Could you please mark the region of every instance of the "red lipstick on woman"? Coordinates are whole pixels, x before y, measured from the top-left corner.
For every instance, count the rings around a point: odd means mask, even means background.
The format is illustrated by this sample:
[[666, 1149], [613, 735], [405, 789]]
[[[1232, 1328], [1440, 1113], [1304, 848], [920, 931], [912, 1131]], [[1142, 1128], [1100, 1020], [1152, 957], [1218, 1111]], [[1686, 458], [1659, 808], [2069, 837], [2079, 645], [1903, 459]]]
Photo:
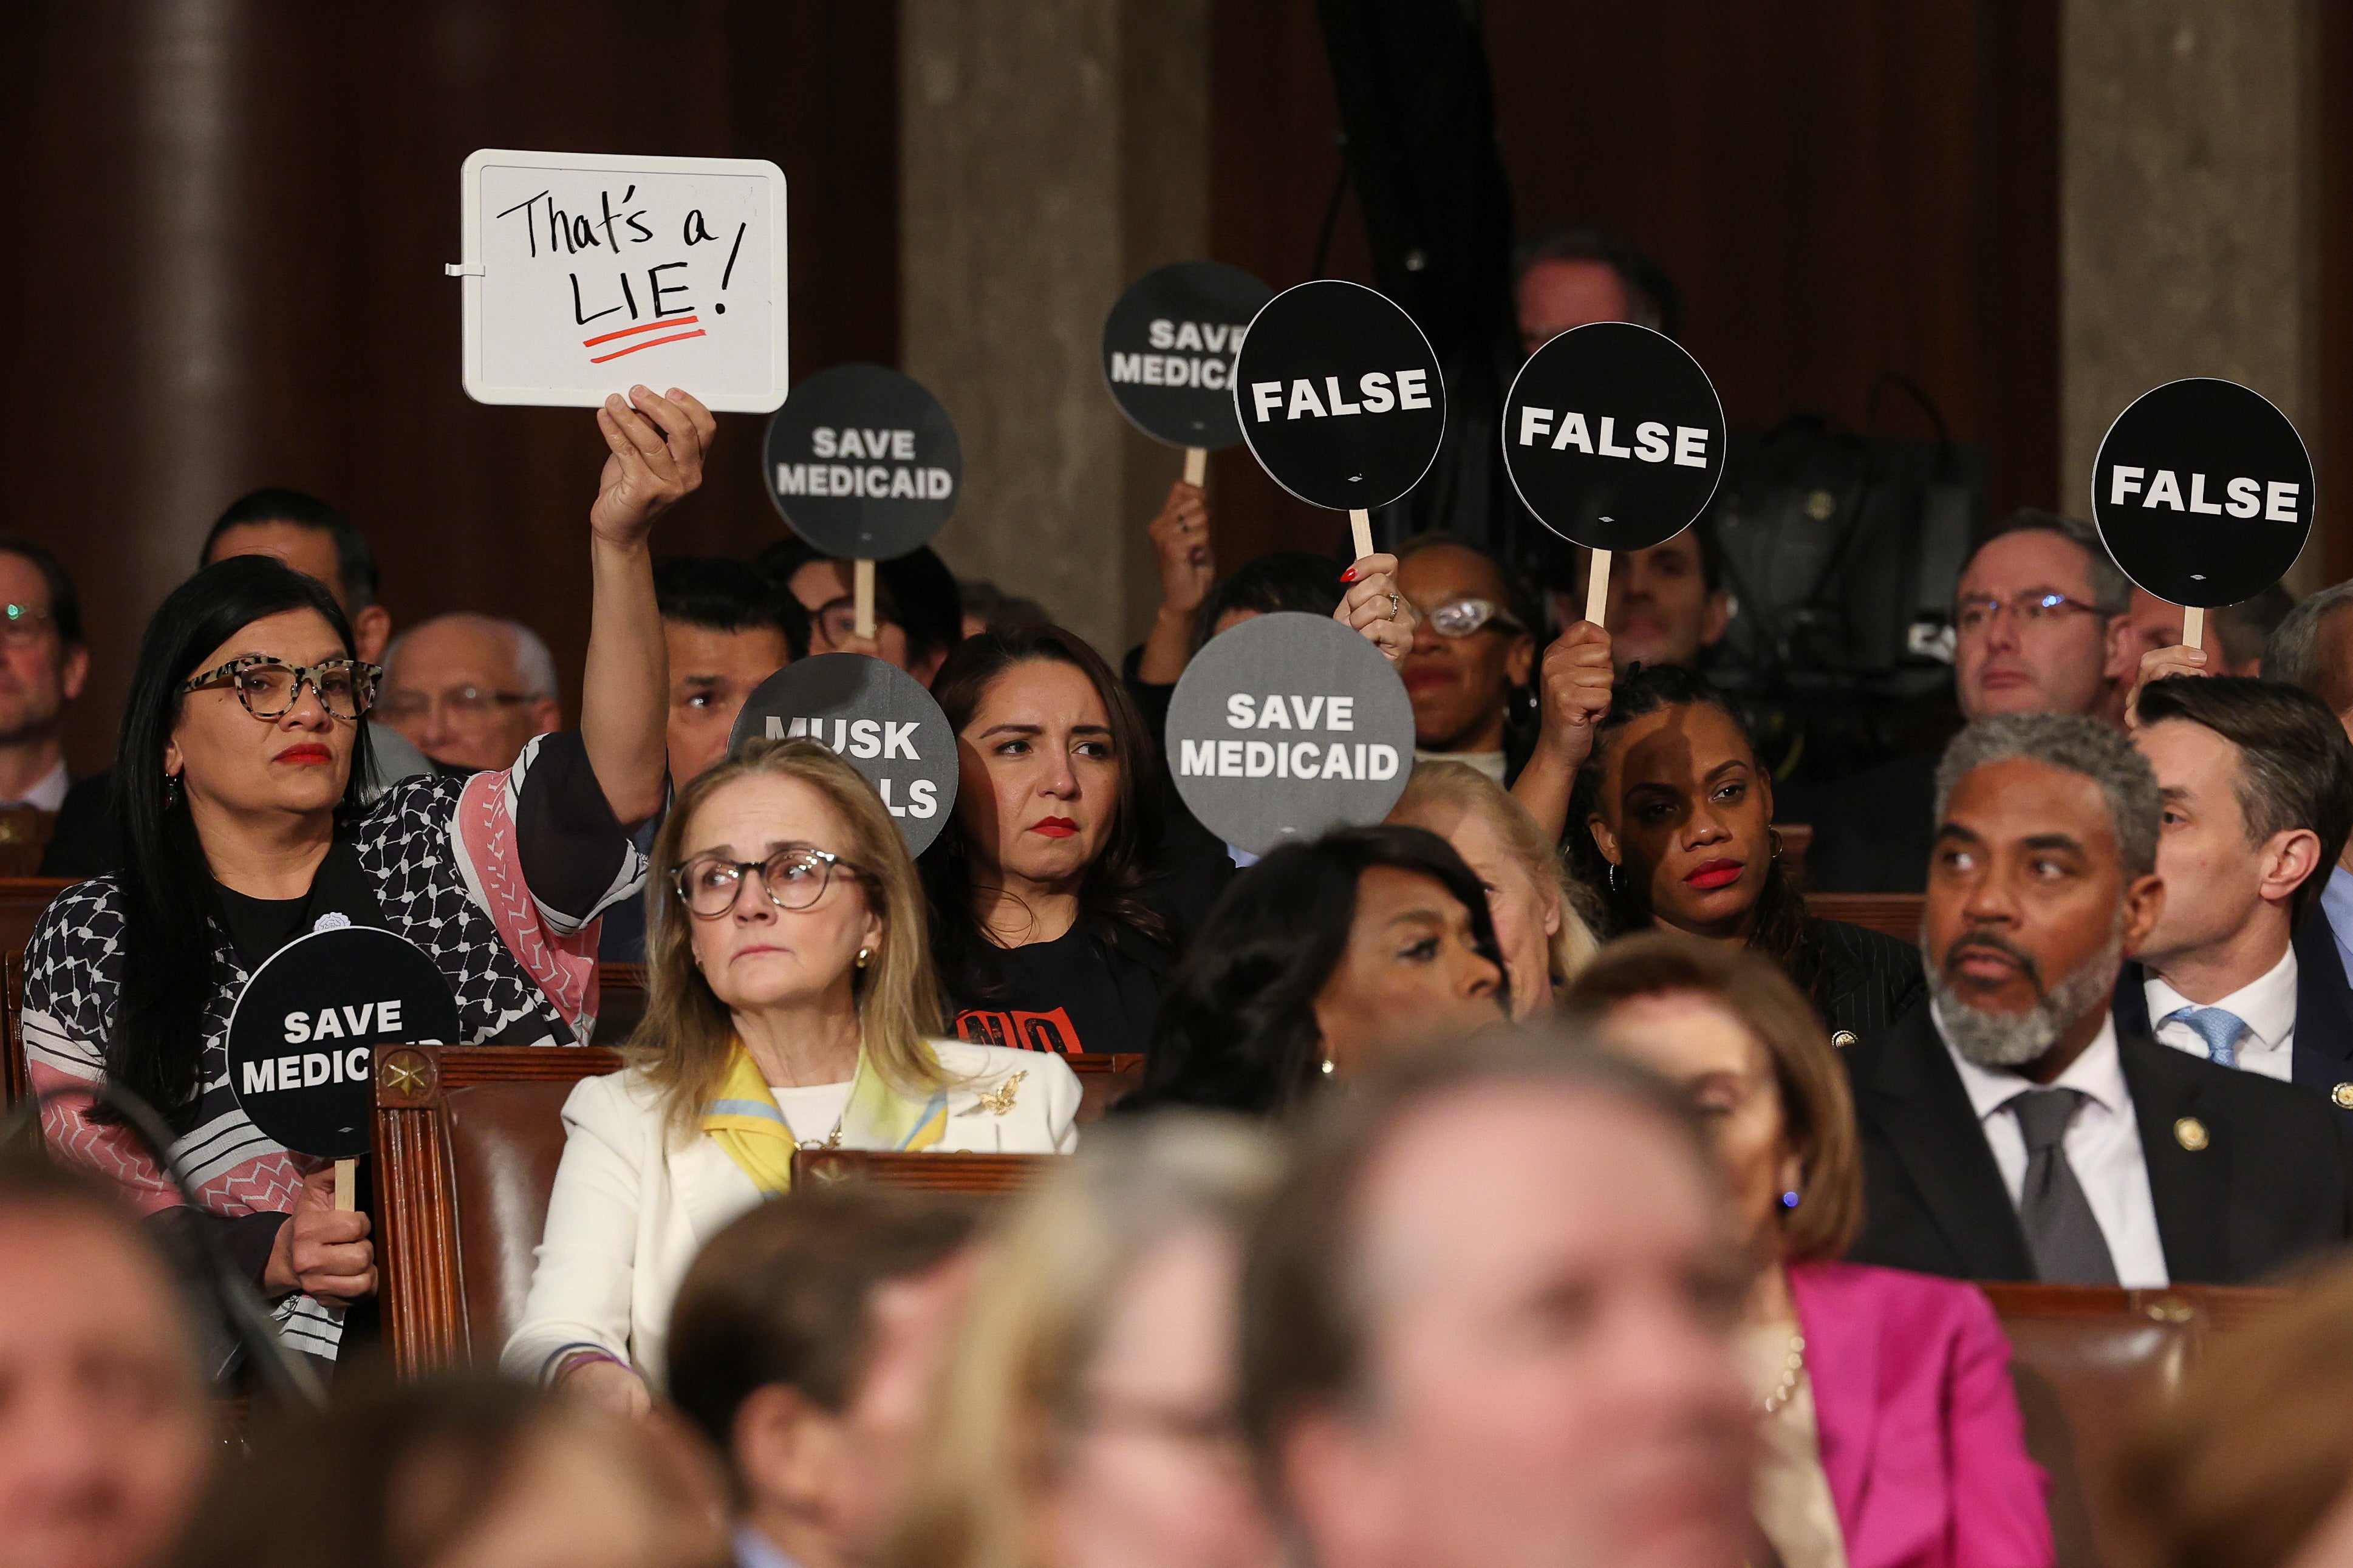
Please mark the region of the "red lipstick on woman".
[[1030, 831], [1050, 838], [1063, 838], [1073, 836], [1078, 830], [1076, 823], [1069, 818], [1054, 816], [1041, 819], [1031, 826]]
[[297, 766], [319, 766], [331, 764], [333, 760], [332, 752], [322, 743], [298, 743], [280, 752], [272, 761]]
[[1687, 884], [1702, 891], [1716, 890], [1731, 884], [1738, 879], [1745, 868], [1743, 861], [1727, 858], [1718, 858], [1704, 862], [1687, 874], [1684, 879]]

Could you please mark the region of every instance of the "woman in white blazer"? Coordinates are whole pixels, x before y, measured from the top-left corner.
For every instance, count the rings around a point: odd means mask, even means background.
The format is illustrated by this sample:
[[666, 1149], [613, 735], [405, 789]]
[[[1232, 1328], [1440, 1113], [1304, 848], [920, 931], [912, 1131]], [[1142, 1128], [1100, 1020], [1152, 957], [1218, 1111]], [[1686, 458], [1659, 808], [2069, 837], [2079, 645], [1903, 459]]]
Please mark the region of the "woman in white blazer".
[[568, 1386], [616, 1410], [644, 1411], [662, 1373], [668, 1320], [678, 1285], [702, 1243], [742, 1212], [787, 1189], [796, 1147], [1029, 1152], [1071, 1152], [1080, 1086], [1060, 1057], [940, 1039], [941, 1005], [927, 946], [922, 888], [899, 831], [870, 784], [835, 753], [807, 741], [757, 742], [702, 773], [680, 795], [659, 838], [649, 884], [649, 1004], [626, 1071], [580, 1082], [565, 1105], [566, 1139], [522, 1323], [504, 1350], [509, 1373]]

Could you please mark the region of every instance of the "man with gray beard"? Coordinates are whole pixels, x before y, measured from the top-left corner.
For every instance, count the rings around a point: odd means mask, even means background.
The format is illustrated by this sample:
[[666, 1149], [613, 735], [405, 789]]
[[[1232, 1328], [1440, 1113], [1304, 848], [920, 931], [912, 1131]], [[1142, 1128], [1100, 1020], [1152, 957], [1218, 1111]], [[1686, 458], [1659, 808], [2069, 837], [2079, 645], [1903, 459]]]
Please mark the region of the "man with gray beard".
[[1936, 823], [1920, 937], [1930, 995], [1883, 1035], [1845, 1052], [1864, 1148], [1868, 1215], [1850, 1259], [1961, 1278], [2148, 1286], [2251, 1282], [2353, 1234], [2353, 1171], [2326, 1100], [2308, 1089], [2217, 1066], [2116, 1026], [2108, 1003], [2124, 960], [2150, 932], [2163, 909], [2164, 889], [2155, 871], [2162, 799], [2149, 766], [2122, 732], [2086, 718], [2018, 714], [1978, 720], [1947, 751], [1936, 780]]

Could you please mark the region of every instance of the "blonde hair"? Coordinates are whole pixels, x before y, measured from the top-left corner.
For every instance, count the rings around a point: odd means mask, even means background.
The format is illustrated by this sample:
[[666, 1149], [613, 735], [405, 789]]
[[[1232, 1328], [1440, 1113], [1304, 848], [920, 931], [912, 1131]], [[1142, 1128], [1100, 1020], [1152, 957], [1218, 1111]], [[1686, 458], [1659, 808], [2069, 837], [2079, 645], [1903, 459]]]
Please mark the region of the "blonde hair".
[[1092, 1130], [1079, 1153], [1027, 1194], [997, 1227], [941, 1385], [890, 1561], [894, 1568], [1035, 1568], [1038, 1500], [1064, 1463], [1068, 1445], [1084, 1419], [1084, 1384], [1121, 1287], [1145, 1256], [1172, 1237], [1205, 1225], [1240, 1241], [1276, 1180], [1280, 1156], [1269, 1135], [1239, 1119], [1171, 1110], [1143, 1121]]
[[657, 838], [647, 884], [647, 1006], [629, 1051], [630, 1063], [659, 1091], [673, 1139], [686, 1139], [726, 1074], [736, 1033], [730, 1014], [694, 963], [691, 917], [672, 880], [694, 816], [712, 794], [754, 775], [797, 780], [818, 793], [841, 817], [850, 832], [834, 885], [849, 879], [882, 926], [880, 947], [854, 981], [863, 1056], [888, 1086], [909, 1098], [926, 1098], [943, 1081], [940, 1066], [925, 1037], [939, 1033], [944, 1011], [928, 950], [925, 908], [920, 883], [903, 838], [870, 783], [849, 763], [813, 741], [755, 741], [696, 777], [677, 798]]
[[1461, 762], [1418, 762], [1388, 820], [1430, 826], [1450, 809], [1462, 815], [1475, 815], [1483, 819], [1539, 889], [1556, 897], [1560, 917], [1549, 943], [1550, 977], [1556, 987], [1572, 981], [1599, 951], [1599, 942], [1579, 907], [1578, 887], [1525, 806], [1486, 774]]

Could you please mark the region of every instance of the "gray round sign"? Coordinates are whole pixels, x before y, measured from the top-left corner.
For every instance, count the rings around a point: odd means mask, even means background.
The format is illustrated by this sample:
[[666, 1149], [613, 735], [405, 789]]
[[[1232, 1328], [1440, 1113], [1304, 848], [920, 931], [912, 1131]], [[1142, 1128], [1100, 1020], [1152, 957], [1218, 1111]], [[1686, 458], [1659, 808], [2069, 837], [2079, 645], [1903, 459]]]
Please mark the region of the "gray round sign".
[[1364, 636], [1325, 616], [1281, 612], [1248, 619], [1212, 639], [1188, 664], [1171, 698], [1165, 733], [1168, 760], [1183, 801], [1204, 825], [1232, 846], [1261, 855], [1291, 837], [1312, 837], [1335, 827], [1381, 822], [1402, 793], [1413, 762], [1414, 718], [1403, 683], [1387, 658]]
[[924, 687], [893, 665], [866, 655], [838, 652], [796, 661], [768, 677], [747, 697], [731, 734], [731, 750], [754, 738], [807, 738], [835, 752], [871, 782], [904, 836], [910, 853], [919, 855], [936, 838], [953, 809], [957, 792], [958, 761], [955, 738], [942, 710]]

